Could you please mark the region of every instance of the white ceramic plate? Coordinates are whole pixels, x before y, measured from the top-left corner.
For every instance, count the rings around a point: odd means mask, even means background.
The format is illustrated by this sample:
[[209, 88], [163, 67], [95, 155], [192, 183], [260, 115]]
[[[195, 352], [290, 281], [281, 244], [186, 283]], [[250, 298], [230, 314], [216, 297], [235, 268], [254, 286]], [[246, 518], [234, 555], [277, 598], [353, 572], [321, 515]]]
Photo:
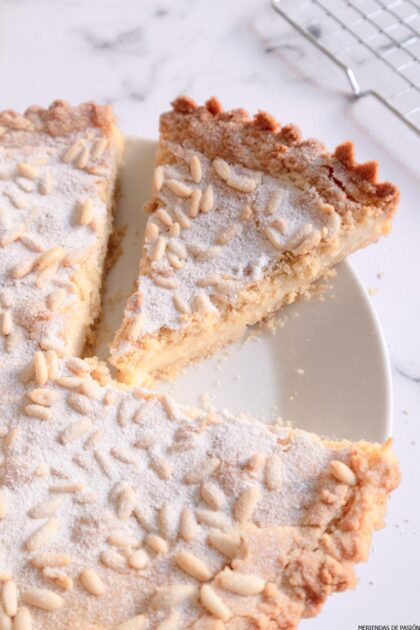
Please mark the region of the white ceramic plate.
[[[173, 392], [180, 402], [195, 404], [200, 400], [219, 408], [227, 408], [236, 413], [244, 412], [269, 422], [280, 416], [295, 426], [334, 438], [384, 440], [391, 433], [391, 383], [389, 365], [381, 330], [367, 294], [350, 265], [346, 262], [339, 265], [337, 277], [321, 302], [316, 296], [306, 303], [302, 301], [281, 310], [279, 317], [285, 324], [274, 334], [266, 329], [250, 330], [247, 338], [209, 359], [190, 367], [173, 383], [158, 383], [158, 390]], [[121, 184], [122, 193], [115, 222], [117, 227], [127, 227], [122, 243], [122, 254], [108, 276], [105, 291], [105, 314], [99, 337], [97, 352], [102, 359], [107, 357], [110, 340], [121, 321], [124, 305], [137, 276], [139, 254], [146, 217], [142, 208], [149, 194], [156, 145], [155, 141], [133, 138], [128, 140]]]

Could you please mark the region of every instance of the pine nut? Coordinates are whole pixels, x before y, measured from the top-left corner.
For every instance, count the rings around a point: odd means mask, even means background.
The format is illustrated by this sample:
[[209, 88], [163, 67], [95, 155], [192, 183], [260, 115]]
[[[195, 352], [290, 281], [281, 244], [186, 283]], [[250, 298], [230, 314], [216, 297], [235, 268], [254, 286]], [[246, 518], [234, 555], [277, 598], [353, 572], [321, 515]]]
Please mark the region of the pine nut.
[[212, 210], [214, 206], [214, 191], [212, 185], [208, 185], [203, 192], [200, 204], [200, 211], [205, 214], [206, 214]]
[[14, 580], [10, 580], [4, 583], [2, 593], [2, 601], [5, 612], [11, 617], [15, 616], [17, 611], [18, 601], [18, 593], [17, 589], [16, 584]]
[[215, 484], [209, 482], [205, 482], [201, 487], [200, 492], [201, 497], [207, 504], [211, 509], [215, 510], [219, 510], [223, 507], [225, 500], [223, 493]]
[[162, 480], [170, 480], [172, 473], [171, 467], [168, 461], [162, 458], [155, 458], [152, 462], [152, 468]]
[[160, 236], [155, 241], [151, 251], [150, 257], [152, 261], [157, 261], [162, 259], [165, 253], [166, 248], [167, 244], [167, 240], [164, 236]]
[[212, 578], [212, 573], [208, 568], [201, 560], [191, 553], [186, 551], [182, 551], [176, 555], [175, 559], [178, 566], [186, 573], [195, 579], [199, 581], [206, 581]]
[[145, 243], [150, 243], [156, 239], [159, 235], [159, 229], [156, 223], [149, 221], [147, 224], [145, 231], [145, 235], [144, 237]]
[[194, 190], [190, 198], [189, 211], [189, 215], [191, 218], [195, 218], [198, 214], [200, 210], [200, 206], [202, 201], [202, 197], [203, 193], [200, 189], [195, 189], [197, 190]]
[[35, 531], [29, 538], [26, 542], [26, 549], [29, 551], [34, 551], [40, 548], [50, 544], [52, 540], [58, 531], [59, 527], [59, 522], [57, 518], [52, 518], [52, 519]]
[[248, 521], [251, 517], [257, 505], [261, 498], [260, 487], [255, 485], [243, 491], [239, 496], [234, 505], [234, 509], [233, 510], [235, 519], [242, 523]]
[[171, 192], [180, 197], [187, 198], [191, 196], [193, 192], [193, 189], [179, 181], [174, 179], [170, 179], [165, 182], [165, 184]]
[[36, 268], [41, 271], [53, 265], [62, 261], [66, 253], [63, 247], [58, 245], [51, 248], [39, 256], [35, 264]]
[[7, 310], [3, 312], [2, 319], [2, 329], [1, 331], [4, 336], [9, 336], [12, 330], [12, 318], [10, 310]]
[[230, 187], [240, 192], [249, 193], [254, 191], [257, 185], [256, 181], [251, 178], [245, 177], [236, 176], [232, 177], [225, 182]]
[[329, 465], [329, 472], [336, 480], [340, 482], [348, 485], [353, 486], [357, 483], [357, 479], [355, 473], [343, 462], [336, 460], [332, 460]]
[[91, 594], [95, 596], [101, 596], [105, 591], [105, 586], [103, 582], [97, 573], [92, 569], [84, 569], [80, 575], [80, 580], [85, 589]]
[[73, 579], [64, 573], [50, 567], [45, 567], [42, 571], [42, 576], [49, 581], [53, 583], [56, 587], [60, 588], [65, 591], [73, 589]]
[[[13, 624], [13, 630], [32, 630], [32, 618], [29, 611], [26, 607], [22, 606], [18, 608]], [[0, 626], [1, 630], [5, 630], [4, 626]], [[10, 629], [12, 627], [10, 624]]]
[[227, 568], [218, 575], [218, 581], [221, 587], [231, 592], [241, 595], [255, 595], [261, 592], [265, 586], [265, 581], [259, 576], [252, 574], [245, 574], [230, 570]]
[[153, 176], [153, 191], [156, 193], [160, 192], [164, 182], [164, 167], [161, 165], [155, 168]]
[[221, 532], [213, 532], [209, 534], [208, 541], [211, 546], [221, 553], [227, 557], [231, 559], [239, 555], [242, 546], [241, 537], [239, 534], [231, 533], [233, 534], [225, 534]]
[[167, 541], [161, 537], [156, 535], [150, 534], [152, 535], [147, 536], [145, 541], [148, 546], [154, 551], [159, 554], [164, 554], [168, 552], [169, 548]]
[[176, 220], [179, 224], [181, 228], [185, 229], [189, 229], [191, 226], [191, 222], [190, 220], [182, 210], [182, 209], [176, 206], [173, 208], [173, 212]]
[[51, 174], [48, 170], [45, 174], [44, 178], [40, 181], [38, 186], [39, 190], [39, 192], [43, 195], [47, 195], [51, 193], [53, 188], [53, 182]]
[[21, 223], [15, 227], [7, 231], [2, 237], [0, 241], [0, 247], [5, 247], [11, 244], [19, 239], [24, 233], [26, 229], [25, 224]]
[[88, 146], [83, 146], [79, 156], [77, 160], [76, 161], [76, 166], [81, 169], [83, 169], [86, 167], [89, 160], [90, 154], [90, 150]]
[[113, 549], [109, 550], [101, 553], [100, 558], [101, 562], [107, 567], [121, 574], [129, 574], [129, 570], [127, 566], [126, 558], [117, 551]]
[[226, 181], [231, 178], [231, 168], [227, 162], [221, 158], [215, 158], [212, 164], [215, 171], [220, 178]]
[[180, 525], [180, 535], [184, 540], [189, 541], [194, 539], [198, 532], [198, 526], [194, 514], [190, 508], [184, 508], [181, 514]]
[[159, 208], [155, 213], [155, 217], [158, 218], [165, 227], [171, 227], [173, 224], [173, 220], [169, 213], [163, 208]]
[[211, 315], [209, 314], [219, 315], [219, 312], [217, 308], [211, 301], [208, 295], [204, 292], [200, 292], [195, 295], [193, 302], [194, 306], [194, 311], [203, 315]]
[[19, 174], [21, 176], [31, 180], [36, 180], [38, 176], [38, 172], [36, 168], [30, 164], [28, 163], [23, 162], [19, 162], [17, 165], [17, 170]]
[[78, 202], [78, 206], [77, 210], [78, 214], [77, 221], [80, 225], [89, 225], [93, 218], [93, 199], [85, 199]]
[[204, 584], [200, 590], [200, 600], [203, 606], [214, 616], [219, 619], [223, 621], [227, 621], [231, 616], [231, 612], [222, 599], [215, 591], [210, 585]]
[[144, 550], [140, 549], [135, 551], [129, 556], [128, 561], [129, 567], [140, 570], [145, 568], [149, 561], [149, 556]]
[[64, 599], [59, 595], [47, 589], [35, 588], [22, 594], [23, 601], [27, 604], [46, 611], [51, 612], [58, 610], [64, 605]]
[[200, 183], [200, 182], [202, 178], [202, 169], [200, 159], [195, 155], [191, 158], [190, 163], [190, 169], [192, 178], [195, 183]]
[[246, 221], [250, 219], [251, 218], [253, 213], [249, 205], [245, 206], [241, 213], [240, 217], [242, 221]]
[[62, 161], [65, 163], [68, 163], [74, 160], [77, 154], [80, 152], [81, 146], [80, 140], [77, 140], [68, 148], [62, 157]]
[[264, 231], [265, 235], [270, 242], [273, 246], [274, 247], [279, 250], [283, 250], [286, 246], [279, 240], [278, 235], [272, 228], [268, 227], [266, 227]]
[[180, 314], [182, 314], [186, 315], [191, 314], [191, 308], [187, 301], [183, 298], [180, 296], [175, 294], [173, 297], [173, 301], [176, 308]]
[[27, 258], [22, 261], [12, 268], [10, 274], [13, 279], [19, 279], [25, 276], [32, 271], [34, 264], [34, 260]]
[[265, 213], [270, 216], [277, 212], [281, 203], [283, 196], [283, 190], [274, 190], [271, 194], [266, 207]]
[[210, 527], [223, 530], [229, 528], [230, 522], [228, 518], [224, 514], [207, 510], [197, 510], [196, 515], [198, 522]]
[[274, 454], [268, 457], [266, 462], [265, 471], [265, 484], [268, 489], [272, 491], [278, 490], [281, 488], [283, 480], [282, 467], [282, 462], [279, 456]]
[[57, 354], [55, 350], [46, 350], [46, 360], [48, 372], [48, 378], [53, 381], [57, 378], [58, 372], [58, 359]]
[[26, 415], [45, 421], [51, 421], [53, 417], [52, 410], [44, 406], [37, 404], [30, 404], [26, 405], [24, 410]]
[[71, 557], [69, 554], [60, 552], [43, 552], [31, 558], [31, 563], [35, 568], [54, 567], [61, 568], [67, 566], [71, 563]]
[[272, 221], [271, 226], [274, 228], [283, 235], [286, 234], [288, 228], [288, 224], [287, 223], [284, 219], [277, 218]]

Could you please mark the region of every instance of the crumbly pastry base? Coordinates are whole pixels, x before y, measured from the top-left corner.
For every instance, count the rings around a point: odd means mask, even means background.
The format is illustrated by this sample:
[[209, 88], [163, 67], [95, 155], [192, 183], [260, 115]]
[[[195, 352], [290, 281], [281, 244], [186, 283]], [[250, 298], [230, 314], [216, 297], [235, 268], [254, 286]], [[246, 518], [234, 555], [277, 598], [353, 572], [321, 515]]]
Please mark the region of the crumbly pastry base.
[[303, 139], [295, 126], [280, 127], [268, 114], [260, 113], [251, 120], [243, 109], [224, 113], [216, 99], [212, 99], [202, 108], [186, 97], [174, 101], [173, 110], [161, 116], [161, 136], [154, 179], [154, 196], [147, 209], [150, 213], [137, 290], [128, 302], [123, 323], [112, 344], [110, 361], [119, 369], [119, 379], [132, 383], [173, 375], [190, 361], [200, 359], [242, 335], [246, 327], [259, 321], [307, 290], [312, 283], [348, 254], [388, 233], [398, 200], [398, 190], [391, 183], [377, 183], [377, 163], [357, 164], [354, 160], [352, 143], [344, 143], [330, 155], [320, 142]]

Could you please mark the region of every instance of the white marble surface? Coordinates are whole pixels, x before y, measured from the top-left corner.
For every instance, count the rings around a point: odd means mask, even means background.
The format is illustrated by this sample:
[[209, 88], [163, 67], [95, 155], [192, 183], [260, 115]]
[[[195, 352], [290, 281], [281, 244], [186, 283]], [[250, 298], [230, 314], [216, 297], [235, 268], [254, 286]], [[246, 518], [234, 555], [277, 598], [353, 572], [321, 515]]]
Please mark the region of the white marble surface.
[[414, 136], [368, 99], [354, 104], [347, 97], [347, 84], [335, 68], [304, 44], [272, 11], [267, 0], [243, 0], [237, 2], [222, 0], [60, 0], [0, 0], [0, 108], [24, 109], [31, 103], [46, 105], [57, 96], [75, 103], [89, 98], [113, 104], [121, 126], [127, 133], [151, 137], [157, 136], [158, 115], [178, 93], [188, 93], [199, 101], [217, 93], [226, 107], [244, 106], [251, 110], [263, 108], [275, 114], [281, 121], [299, 123], [305, 135], [322, 137], [331, 148], [342, 139], [352, 138], [356, 143], [358, 159], [379, 158], [382, 176], [398, 183], [402, 191], [401, 207], [391, 236], [376, 246], [353, 255], [351, 261], [367, 286], [380, 289], [373, 300], [384, 329], [392, 364], [395, 400], [394, 435], [403, 477], [402, 485], [391, 500], [386, 529], [375, 535], [373, 551], [368, 564], [358, 568], [359, 590], [330, 598], [321, 617], [303, 622], [301, 627], [314, 630], [356, 630], [360, 624], [420, 624], [420, 604], [418, 586], [420, 579], [420, 494], [419, 490], [420, 406], [420, 280], [420, 218], [418, 205], [419, 145]]

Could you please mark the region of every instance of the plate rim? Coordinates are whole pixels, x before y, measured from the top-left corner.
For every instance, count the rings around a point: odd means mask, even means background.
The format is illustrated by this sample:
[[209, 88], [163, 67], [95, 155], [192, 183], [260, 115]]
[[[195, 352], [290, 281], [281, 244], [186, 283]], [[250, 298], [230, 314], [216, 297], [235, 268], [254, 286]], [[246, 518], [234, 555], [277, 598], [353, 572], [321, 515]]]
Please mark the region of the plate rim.
[[364, 300], [366, 308], [376, 334], [376, 340], [383, 369], [386, 415], [384, 422], [384, 430], [386, 438], [392, 437], [393, 433], [393, 385], [391, 364], [389, 355], [386, 344], [384, 331], [377, 312], [372, 303], [371, 297], [360, 276], [348, 259], [346, 257], [341, 263], [351, 275], [357, 286], [360, 290]]

